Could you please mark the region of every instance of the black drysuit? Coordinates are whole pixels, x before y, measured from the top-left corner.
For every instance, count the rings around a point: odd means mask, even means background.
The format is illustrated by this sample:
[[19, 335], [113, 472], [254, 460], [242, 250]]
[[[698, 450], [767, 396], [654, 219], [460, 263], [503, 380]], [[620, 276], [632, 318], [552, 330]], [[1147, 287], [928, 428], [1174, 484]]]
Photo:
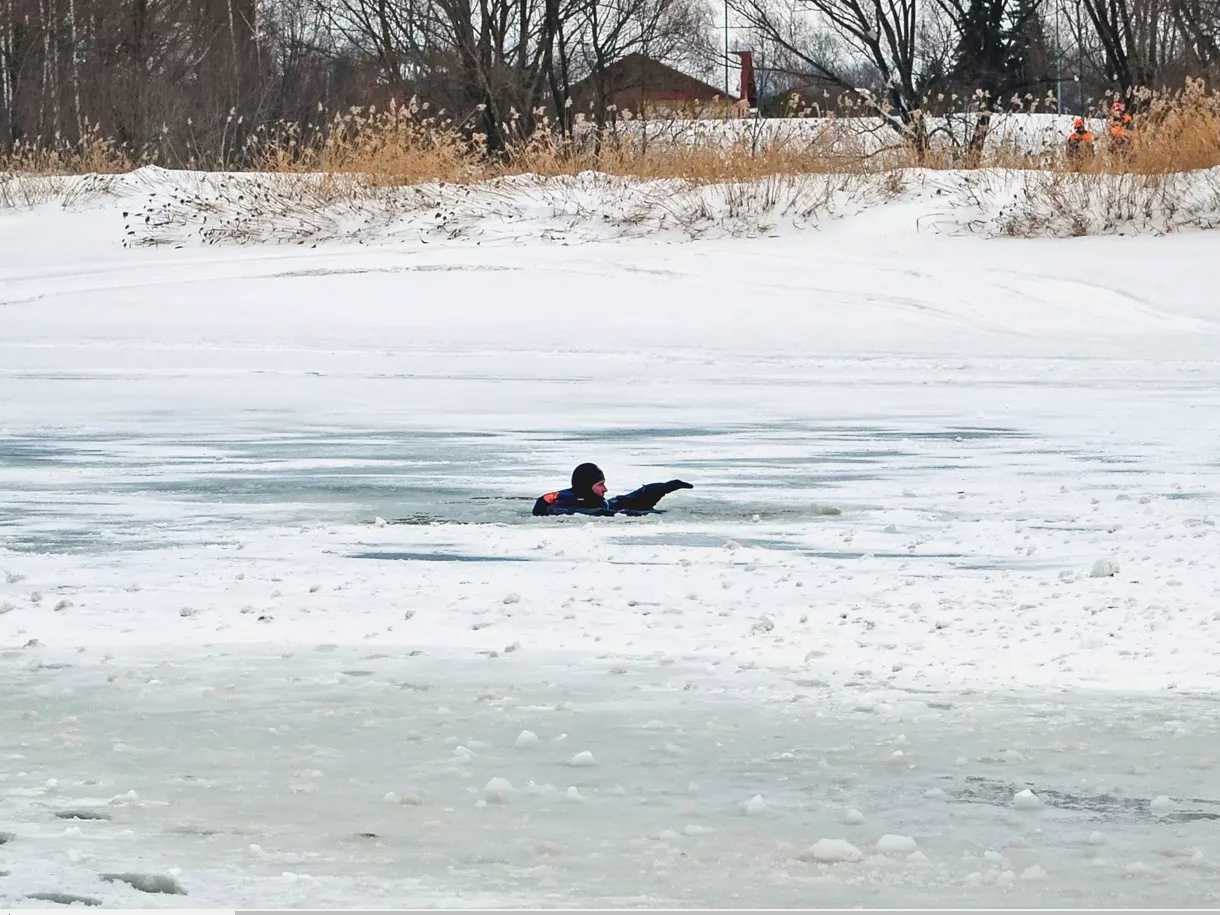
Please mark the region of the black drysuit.
[[636, 514], [651, 511], [664, 496], [681, 489], [693, 489], [692, 485], [680, 480], [647, 484], [631, 492], [608, 500], [592, 491], [592, 487], [605, 479], [596, 465], [586, 464], [577, 467], [573, 474], [572, 488], [543, 495], [536, 501], [532, 512], [534, 516], [566, 515], [611, 516], [617, 514]]

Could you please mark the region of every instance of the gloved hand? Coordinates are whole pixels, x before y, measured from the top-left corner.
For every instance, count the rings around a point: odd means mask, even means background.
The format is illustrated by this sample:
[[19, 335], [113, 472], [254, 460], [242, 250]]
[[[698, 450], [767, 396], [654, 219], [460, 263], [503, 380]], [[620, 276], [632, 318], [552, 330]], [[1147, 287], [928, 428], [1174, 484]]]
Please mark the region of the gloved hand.
[[668, 482], [650, 483], [628, 494], [616, 497], [609, 502], [610, 506], [613, 510], [638, 511], [645, 511], [653, 509], [664, 496], [680, 489], [694, 489], [692, 485], [680, 480], [672, 480]]

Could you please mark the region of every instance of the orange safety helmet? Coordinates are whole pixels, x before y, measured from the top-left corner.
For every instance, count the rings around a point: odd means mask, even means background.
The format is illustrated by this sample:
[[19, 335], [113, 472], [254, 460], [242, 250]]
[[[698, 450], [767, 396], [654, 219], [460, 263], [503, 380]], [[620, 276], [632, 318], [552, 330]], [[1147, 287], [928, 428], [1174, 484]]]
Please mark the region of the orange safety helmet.
[[1084, 128], [1085, 124], [1083, 117], [1076, 117], [1072, 126], [1076, 129], [1080, 129]]

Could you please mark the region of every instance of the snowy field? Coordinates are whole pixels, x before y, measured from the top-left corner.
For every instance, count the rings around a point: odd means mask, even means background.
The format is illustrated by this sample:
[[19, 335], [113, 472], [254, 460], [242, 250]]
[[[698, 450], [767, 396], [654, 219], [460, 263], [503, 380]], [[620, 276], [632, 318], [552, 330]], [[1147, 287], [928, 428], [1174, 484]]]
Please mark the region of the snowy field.
[[[816, 142], [844, 144], [844, 151], [864, 148], [873, 151], [897, 147], [899, 140], [897, 132], [879, 117], [859, 117], [837, 114], [833, 117], [780, 117], [766, 118], [621, 120], [614, 128], [617, 136], [646, 138], [653, 142], [668, 140], [696, 144], [711, 142], [737, 143], [758, 147]], [[1070, 114], [1038, 113], [999, 113], [992, 116], [985, 145], [987, 153], [1007, 149], [1017, 154], [1031, 155], [1060, 152], [1073, 128], [1075, 116]], [[933, 148], [960, 149], [968, 144], [977, 121], [977, 113], [963, 112], [947, 116], [930, 118], [928, 124]], [[1105, 118], [1089, 117], [1090, 129], [1101, 136], [1105, 130]]]
[[[1220, 693], [1220, 267], [1214, 234], [1016, 242], [935, 233], [927, 200], [904, 200], [752, 241], [558, 236], [539, 222], [495, 220], [459, 239], [390, 237], [369, 245], [122, 248], [125, 218], [147, 195], [144, 186], [80, 209], [0, 210], [0, 905], [47, 905], [38, 895], [65, 894], [117, 906], [667, 905], [1209, 905], [1220, 897], [1217, 697]], [[585, 459], [601, 464], [613, 493], [677, 476], [696, 484], [646, 519], [532, 519], [529, 506]]]

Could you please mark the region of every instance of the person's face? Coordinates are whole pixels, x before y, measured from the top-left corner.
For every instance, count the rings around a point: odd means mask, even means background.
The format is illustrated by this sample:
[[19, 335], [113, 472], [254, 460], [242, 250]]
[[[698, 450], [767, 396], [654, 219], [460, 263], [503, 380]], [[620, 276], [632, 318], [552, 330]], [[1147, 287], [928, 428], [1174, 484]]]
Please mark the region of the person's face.
[[593, 485], [592, 492], [599, 497], [604, 497], [607, 491], [607, 487], [605, 481], [601, 481]]

